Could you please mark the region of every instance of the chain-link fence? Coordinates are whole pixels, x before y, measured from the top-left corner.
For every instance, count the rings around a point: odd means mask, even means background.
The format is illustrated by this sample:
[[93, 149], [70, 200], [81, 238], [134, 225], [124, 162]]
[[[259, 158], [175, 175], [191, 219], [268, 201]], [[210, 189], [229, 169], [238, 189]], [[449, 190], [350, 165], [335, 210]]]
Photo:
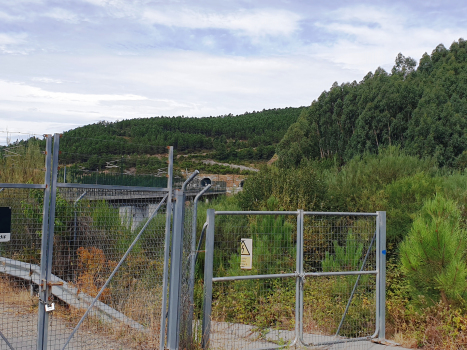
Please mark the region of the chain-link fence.
[[[67, 327], [75, 328], [92, 301], [102, 289], [102, 292], [93, 308], [78, 329], [66, 349], [78, 349], [115, 348], [111, 341], [116, 340], [127, 348], [150, 349], [156, 348], [160, 343], [161, 315], [163, 296], [164, 246], [165, 238], [165, 204], [159, 208], [160, 202], [167, 193], [124, 190], [107, 190], [99, 188], [59, 188], [56, 208], [52, 274], [63, 282], [55, 288], [56, 307], [49, 330], [49, 346], [54, 348], [56, 344], [63, 344], [72, 333], [59, 326], [65, 318]], [[107, 285], [104, 285], [133, 242], [137, 242]], [[142, 229], [157, 209], [159, 211], [146, 228]], [[88, 334], [100, 335], [95, 340]], [[108, 345], [101, 339], [111, 340]]]
[[363, 342], [379, 336], [384, 338], [384, 295], [385, 213], [318, 213], [298, 211], [294, 212], [216, 212], [209, 210], [208, 215], [208, 234], [206, 240], [204, 320], [203, 327], [203, 347], [213, 349], [266, 349], [289, 347], [315, 347], [345, 344], [345, 348], [365, 349], [367, 345]]
[[182, 349], [187, 349], [191, 347], [192, 343], [192, 315], [190, 314], [191, 304], [192, 303], [190, 289], [190, 273], [192, 253], [191, 248], [192, 234], [193, 202], [193, 197], [187, 197], [184, 203], [184, 214], [183, 237], [182, 252], [181, 275], [181, 287], [179, 311], [180, 317], [180, 343], [179, 347]]

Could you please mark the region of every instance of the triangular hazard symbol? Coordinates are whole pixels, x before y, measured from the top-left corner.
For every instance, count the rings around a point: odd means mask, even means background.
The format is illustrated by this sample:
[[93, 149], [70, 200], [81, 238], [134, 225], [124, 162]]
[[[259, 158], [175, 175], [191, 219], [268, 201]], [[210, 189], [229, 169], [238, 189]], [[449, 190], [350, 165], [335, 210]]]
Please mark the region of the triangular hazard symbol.
[[246, 245], [245, 241], [242, 240], [241, 243], [241, 255], [250, 255], [250, 253]]

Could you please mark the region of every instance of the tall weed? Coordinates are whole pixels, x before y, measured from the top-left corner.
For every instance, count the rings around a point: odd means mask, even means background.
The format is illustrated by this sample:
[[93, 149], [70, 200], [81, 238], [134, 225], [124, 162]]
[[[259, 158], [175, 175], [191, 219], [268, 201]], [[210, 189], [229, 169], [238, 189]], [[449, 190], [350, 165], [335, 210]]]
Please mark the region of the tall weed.
[[[45, 157], [40, 149], [39, 142], [31, 140], [26, 144], [22, 144], [15, 146], [11, 146], [1, 149], [0, 150], [0, 183], [32, 183], [37, 184], [44, 183], [45, 169]], [[8, 148], [11, 152], [5, 152]]]

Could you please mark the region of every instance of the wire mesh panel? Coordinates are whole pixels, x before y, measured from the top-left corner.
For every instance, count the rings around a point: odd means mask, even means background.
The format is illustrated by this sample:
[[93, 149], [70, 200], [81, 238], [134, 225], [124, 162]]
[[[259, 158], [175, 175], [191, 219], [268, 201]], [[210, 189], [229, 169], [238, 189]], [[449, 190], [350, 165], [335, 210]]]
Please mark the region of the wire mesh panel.
[[183, 236], [181, 274], [180, 312], [180, 348], [182, 349], [189, 348], [192, 344], [192, 330], [193, 324], [190, 313], [190, 306], [191, 302], [190, 297], [190, 269], [191, 257], [192, 223], [193, 197], [185, 202], [184, 215], [184, 223], [183, 228], [184, 232]]
[[11, 208], [11, 225], [10, 240], [0, 242], [0, 349], [32, 349], [36, 347], [37, 335], [37, 310], [39, 306], [38, 290], [37, 286], [40, 282], [41, 237], [44, 189], [16, 188], [5, 188], [0, 190], [0, 208]]
[[102, 289], [102, 294], [69, 342], [65, 349], [152, 349], [159, 348], [161, 311], [163, 296], [164, 245], [166, 217], [164, 204], [157, 212], [107, 286], [103, 286], [130, 246], [134, 241], [158, 206], [166, 192], [158, 192], [135, 190], [112, 190], [101, 188], [59, 188], [57, 196], [52, 273], [53, 286], [52, 290], [56, 303], [56, 308], [52, 315], [49, 327], [49, 349], [62, 349], [68, 339], [94, 298]]
[[[353, 216], [341, 215], [331, 216], [309, 215], [304, 217], [303, 234], [303, 269], [305, 277], [303, 284], [302, 304], [303, 302], [301, 333], [304, 344], [318, 344], [350, 341], [373, 336], [376, 330], [376, 216]], [[366, 344], [359, 342], [350, 342], [345, 344], [346, 349], [354, 348], [356, 349], [365, 348]], [[351, 272], [366, 272], [367, 274], [358, 275]]]
[[[132, 143], [128, 137], [116, 138], [93, 138], [86, 135], [79, 137], [66, 132], [60, 140], [60, 155], [58, 176], [57, 181], [66, 183], [150, 187], [166, 188], [168, 183], [168, 147], [157, 145], [146, 142], [142, 144]], [[184, 179], [179, 177], [174, 179], [175, 187], [180, 186]], [[76, 129], [74, 133], [80, 133]]]
[[295, 340], [296, 269], [296, 215], [221, 215], [216, 217], [216, 227], [214, 237], [213, 290], [209, 349], [246, 349], [279, 348], [287, 345]]

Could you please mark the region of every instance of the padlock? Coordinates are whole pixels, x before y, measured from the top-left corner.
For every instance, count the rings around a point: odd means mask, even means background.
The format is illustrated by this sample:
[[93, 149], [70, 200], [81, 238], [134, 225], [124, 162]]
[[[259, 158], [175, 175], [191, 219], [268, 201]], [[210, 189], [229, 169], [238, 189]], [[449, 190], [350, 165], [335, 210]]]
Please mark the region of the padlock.
[[51, 312], [55, 310], [55, 304], [53, 303], [49, 304], [45, 304], [45, 311], [47, 312]]

